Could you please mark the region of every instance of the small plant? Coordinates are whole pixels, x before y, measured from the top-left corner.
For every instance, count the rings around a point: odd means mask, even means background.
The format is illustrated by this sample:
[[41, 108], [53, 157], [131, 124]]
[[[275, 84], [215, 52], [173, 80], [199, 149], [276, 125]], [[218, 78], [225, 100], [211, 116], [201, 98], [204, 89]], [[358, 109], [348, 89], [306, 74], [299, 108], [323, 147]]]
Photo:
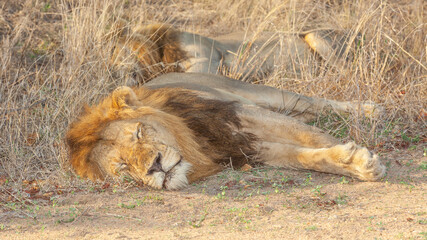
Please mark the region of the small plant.
[[402, 133], [401, 135], [402, 139], [403, 140], [410, 143], [418, 143], [420, 140], [420, 136], [418, 135], [412, 138], [412, 137], [406, 135], [406, 133]]
[[283, 185], [281, 184], [273, 183], [272, 186], [275, 190], [274, 190], [276, 194], [280, 192], [279, 188], [282, 189], [283, 187]]
[[129, 204], [119, 203], [118, 206], [122, 208], [131, 209], [133, 209], [137, 206], [134, 204]]
[[238, 210], [238, 208], [234, 207], [227, 209], [228, 212], [234, 212]]
[[41, 10], [43, 12], [47, 12], [51, 7], [51, 5], [48, 1], [47, 4], [46, 2]]
[[416, 215], [418, 216], [422, 216], [426, 214], [427, 214], [427, 212], [417, 212]]
[[70, 223], [74, 221], [76, 219], [74, 218], [67, 218], [65, 219], [61, 219], [56, 221], [57, 224], [68, 223]]
[[418, 169], [421, 170], [427, 170], [427, 162], [425, 161], [421, 163]]
[[342, 176], [340, 179], [340, 184], [347, 184], [350, 182], [344, 177], [346, 176]]
[[205, 209], [205, 213], [201, 216], [199, 220], [195, 222], [191, 221], [191, 220], [188, 222], [190, 226], [192, 226], [194, 228], [199, 228], [203, 225], [201, 225], [204, 220], [205, 220], [207, 215], [208, 215], [206, 210]]
[[408, 186], [408, 187], [410, 191], [416, 187], [407, 181], [402, 180], [402, 181], [399, 182], [400, 184]]
[[423, 219], [416, 221], [419, 223], [417, 224], [423, 225], [427, 225], [427, 219]]
[[309, 226], [305, 229], [308, 231], [315, 231], [319, 228], [317, 226], [313, 225], [311, 226]]
[[229, 188], [226, 186], [222, 186], [220, 187], [221, 193], [217, 193], [219, 194], [214, 198], [221, 200], [225, 199], [226, 190]]
[[335, 202], [340, 205], [348, 204], [347, 203], [347, 195], [343, 194], [344, 195], [339, 194], [335, 199]]
[[252, 222], [250, 219], [241, 218], [240, 222], [241, 221], [243, 223], [244, 223], [248, 224]]
[[283, 177], [282, 177], [281, 181], [282, 183], [286, 183], [291, 179], [287, 176]]
[[342, 116], [331, 112], [321, 116], [315, 121], [308, 123], [310, 125], [318, 127], [327, 131], [333, 136], [337, 138], [342, 139], [348, 137], [349, 130], [348, 121], [348, 116]]
[[388, 170], [391, 166], [391, 162], [389, 159], [385, 164], [385, 165]]
[[69, 216], [73, 218], [77, 216], [77, 212], [78, 210], [76, 208], [72, 207], [70, 207], [69, 210], [70, 211]]
[[136, 200], [136, 205], [139, 206], [143, 205], [145, 200], [144, 199], [142, 200], [138, 200], [140, 199]]
[[133, 178], [129, 177], [131, 176], [126, 175], [122, 175], [122, 181], [123, 183], [127, 183], [134, 182]]
[[312, 175], [312, 173], [307, 173], [306, 179], [304, 181], [303, 185], [306, 186], [311, 185]]
[[408, 150], [412, 150], [410, 151], [415, 150], [416, 150], [417, 146], [418, 145], [413, 145], [409, 147]]
[[324, 197], [322, 196], [326, 195], [326, 193], [322, 193], [321, 191], [322, 187], [322, 185], [318, 185], [311, 191], [318, 197]]
[[56, 224], [69, 223], [74, 222], [77, 217], [78, 213], [76, 212], [79, 210], [73, 207], [70, 207], [69, 210], [68, 218], [60, 219], [55, 222]]
[[10, 209], [12, 210], [16, 210], [16, 203], [12, 202], [13, 203], [7, 203], [6, 206]]
[[44, 215], [47, 217], [52, 217], [52, 214], [50, 210]]

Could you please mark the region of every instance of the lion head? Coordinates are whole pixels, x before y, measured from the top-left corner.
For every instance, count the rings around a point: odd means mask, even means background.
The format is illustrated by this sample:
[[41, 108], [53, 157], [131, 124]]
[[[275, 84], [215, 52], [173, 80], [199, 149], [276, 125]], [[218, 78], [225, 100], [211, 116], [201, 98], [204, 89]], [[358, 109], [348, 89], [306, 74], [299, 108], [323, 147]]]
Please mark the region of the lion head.
[[85, 111], [76, 122], [71, 125], [66, 138], [70, 148], [71, 164], [78, 175], [94, 180], [110, 176], [115, 177], [123, 175], [129, 176], [135, 180], [140, 181], [154, 188], [177, 189], [184, 187], [190, 182], [201, 177], [210, 175], [220, 170], [220, 166], [202, 152], [202, 148], [196, 140], [193, 132], [187, 127], [182, 118], [167, 113], [159, 109], [158, 105], [162, 105], [166, 100], [167, 92], [159, 92], [155, 94], [144, 88], [139, 88], [136, 92], [128, 87], [122, 87], [115, 90], [112, 95], [95, 107], [86, 107]]
[[159, 52], [154, 50], [158, 48], [156, 43], [154, 43], [148, 39], [120, 38], [114, 47], [110, 61], [110, 66], [111, 64], [120, 76], [118, 77], [131, 78], [138, 82], [145, 82], [163, 71], [164, 65], [162, 62]]
[[169, 72], [183, 72], [184, 68], [181, 62], [187, 58], [186, 53], [180, 47], [178, 37], [178, 31], [167, 25], [156, 24], [139, 27], [133, 30], [126, 26], [124, 22], [119, 22], [114, 28], [117, 33], [118, 37], [117, 41], [113, 49], [110, 60], [110, 64], [120, 76], [126, 78], [130, 77], [138, 82], [144, 83], [161, 74]]

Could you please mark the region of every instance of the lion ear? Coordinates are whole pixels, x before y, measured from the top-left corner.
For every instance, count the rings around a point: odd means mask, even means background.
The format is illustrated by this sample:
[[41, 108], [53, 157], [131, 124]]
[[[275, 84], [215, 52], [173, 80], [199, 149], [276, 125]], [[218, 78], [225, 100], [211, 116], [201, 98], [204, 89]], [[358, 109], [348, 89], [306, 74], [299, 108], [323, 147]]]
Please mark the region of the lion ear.
[[117, 109], [125, 108], [129, 108], [127, 107], [138, 105], [138, 99], [135, 93], [131, 88], [126, 86], [122, 86], [115, 89], [112, 94], [112, 104], [113, 108], [119, 108]]
[[105, 38], [106, 40], [110, 40], [117, 37], [123, 37], [127, 36], [131, 34], [131, 30], [130, 23], [124, 19], [120, 18], [117, 18], [115, 22], [112, 23], [110, 30], [106, 33]]

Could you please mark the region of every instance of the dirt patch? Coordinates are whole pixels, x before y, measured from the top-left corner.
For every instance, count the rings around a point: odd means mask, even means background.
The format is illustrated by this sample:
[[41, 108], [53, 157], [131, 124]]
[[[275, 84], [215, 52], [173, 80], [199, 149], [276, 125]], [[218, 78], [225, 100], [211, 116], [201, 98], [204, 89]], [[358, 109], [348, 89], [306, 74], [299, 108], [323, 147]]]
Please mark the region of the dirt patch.
[[126, 188], [112, 184], [100, 184], [91, 189], [81, 189], [66, 193], [52, 195], [47, 202], [34, 200], [32, 205], [14, 205], [16, 209], [1, 208], [0, 221], [2, 239], [59, 239], [169, 239], [219, 238], [234, 239], [257, 239], [261, 238], [280, 239], [310, 239], [314, 238], [331, 239], [425, 239], [427, 222], [426, 195], [426, 159], [422, 150], [385, 153], [383, 158], [388, 168], [387, 176], [382, 182], [363, 182], [343, 177], [314, 172], [305, 172], [265, 167], [256, 167], [247, 172], [228, 170], [192, 185], [182, 191], [158, 191], [143, 187], [134, 187]]

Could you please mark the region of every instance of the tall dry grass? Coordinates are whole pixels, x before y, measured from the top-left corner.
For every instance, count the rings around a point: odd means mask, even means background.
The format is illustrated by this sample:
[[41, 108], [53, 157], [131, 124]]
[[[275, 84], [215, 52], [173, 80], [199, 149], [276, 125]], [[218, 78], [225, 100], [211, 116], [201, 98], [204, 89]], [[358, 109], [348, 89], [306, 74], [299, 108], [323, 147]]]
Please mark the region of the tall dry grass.
[[426, 134], [426, 119], [418, 115], [427, 108], [426, 3], [422, 1], [376, 1], [322, 0], [318, 1], [244, 0], [146, 1], [138, 0], [124, 1], [102, 0], [91, 1], [75, 0], [64, 0], [50, 3], [29, 0], [1, 6], [0, 17], [0, 176], [19, 186], [23, 179], [44, 179], [50, 182], [66, 182], [71, 178], [67, 171], [67, 152], [63, 140], [69, 122], [74, 119], [85, 103], [94, 103], [119, 85], [127, 84], [126, 78], [116, 78], [108, 65], [114, 38], [107, 38], [114, 19], [119, 16], [126, 16], [132, 26], [142, 23], [164, 22], [169, 23], [180, 29], [212, 36], [238, 31], [255, 32], [259, 31], [298, 32], [309, 29], [324, 28], [346, 29], [364, 36], [360, 50], [348, 67], [340, 69], [325, 68], [319, 75], [309, 71], [303, 72], [299, 78], [290, 77], [285, 68], [278, 67], [273, 74], [261, 81], [265, 84], [284, 88], [303, 94], [341, 100], [372, 101], [380, 104], [387, 110], [385, 115], [377, 119], [367, 119], [358, 114], [342, 121], [341, 125], [359, 142], [374, 146], [388, 137], [384, 133], [390, 132], [390, 126], [422, 136]]

